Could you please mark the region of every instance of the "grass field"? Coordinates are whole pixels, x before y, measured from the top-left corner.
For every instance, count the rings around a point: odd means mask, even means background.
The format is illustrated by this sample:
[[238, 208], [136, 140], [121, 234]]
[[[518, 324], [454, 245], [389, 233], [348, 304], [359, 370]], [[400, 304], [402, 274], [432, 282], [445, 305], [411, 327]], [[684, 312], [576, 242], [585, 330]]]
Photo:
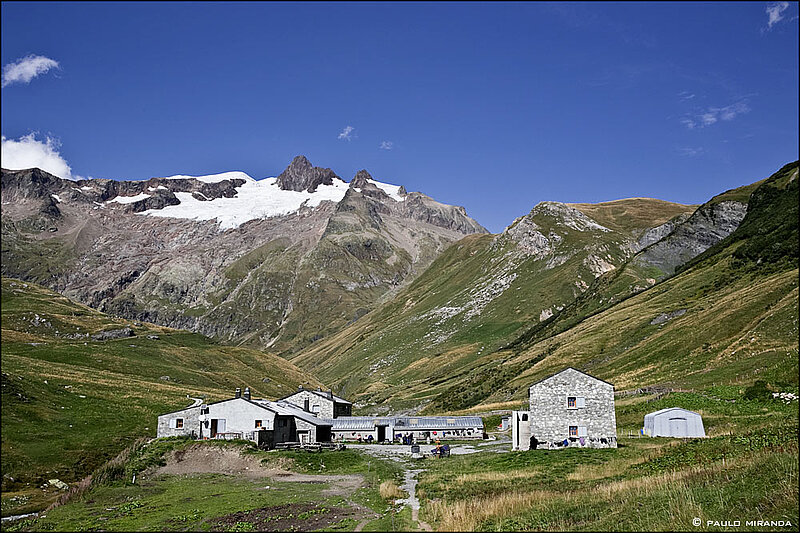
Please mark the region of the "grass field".
[[[2, 279], [2, 467], [3, 515], [42, 509], [58, 495], [52, 487], [38, 488], [50, 479], [59, 479], [69, 484], [77, 481], [141, 436], [155, 436], [157, 415], [189, 405], [188, 395], [216, 400], [232, 396], [234, 388], [249, 385], [255, 395], [274, 399], [296, 389], [299, 384], [320, 385], [318, 381], [282, 359], [253, 350], [215, 344], [201, 335], [109, 317], [32, 283]], [[101, 332], [118, 331], [129, 328], [132, 336], [103, 340], [92, 338]]]
[[[738, 530], [734, 527], [714, 526], [713, 522], [757, 520], [798, 523], [798, 402], [786, 404], [774, 400], [745, 400], [742, 391], [734, 387], [719, 387], [700, 393], [678, 393], [627, 397], [616, 403], [621, 447], [617, 449], [538, 451], [456, 456], [446, 461], [432, 461], [420, 480], [418, 493], [423, 500], [422, 519], [444, 531], [527, 531], [531, 530], [642, 531], [676, 531], [697, 530], [691, 520], [700, 519], [704, 530]], [[641, 427], [644, 414], [668, 406], [682, 406], [702, 412], [709, 439], [625, 438], [626, 426], [632, 429]]]
[[[192, 531], [316, 530], [352, 530], [359, 524], [364, 531], [383, 531], [410, 528], [410, 513], [395, 507], [393, 500], [403, 496], [395, 487], [401, 470], [395, 463], [348, 450], [313, 453], [305, 452], [263, 452], [243, 442], [194, 442], [185, 439], [171, 438], [133, 446], [123, 460], [104, 465], [93, 473], [94, 480], [87, 490], [36, 518], [16, 522], [3, 530], [66, 531], [108, 530], [113, 531]], [[332, 481], [322, 478], [318, 481], [282, 481], [280, 476], [272, 478], [214, 473], [197, 473], [181, 475], [146, 475], [149, 471], [190, 448], [209, 455], [224, 450], [234, 450], [284, 472], [320, 474], [356, 474], [364, 480], [359, 488], [346, 493], [338, 489]], [[134, 484], [132, 474], [138, 474], [140, 479]]]

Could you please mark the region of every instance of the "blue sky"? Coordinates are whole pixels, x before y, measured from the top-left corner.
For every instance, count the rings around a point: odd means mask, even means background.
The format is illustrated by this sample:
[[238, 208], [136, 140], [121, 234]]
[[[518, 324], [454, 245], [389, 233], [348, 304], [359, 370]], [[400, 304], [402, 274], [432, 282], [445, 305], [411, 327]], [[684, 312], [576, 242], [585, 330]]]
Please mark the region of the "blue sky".
[[[346, 180], [363, 167], [377, 179], [426, 193], [443, 202], [459, 205], [494, 233], [541, 201], [592, 202], [644, 195], [684, 203], [701, 203], [719, 192], [763, 178], [798, 157], [798, 3], [401, 3], [32, 3], [2, 2], [2, 133], [5, 143], [35, 141], [70, 166], [73, 176], [125, 179], [242, 170], [256, 178], [277, 175], [296, 154], [305, 154], [316, 165], [330, 167]], [[37, 66], [17, 62], [39, 55]]]

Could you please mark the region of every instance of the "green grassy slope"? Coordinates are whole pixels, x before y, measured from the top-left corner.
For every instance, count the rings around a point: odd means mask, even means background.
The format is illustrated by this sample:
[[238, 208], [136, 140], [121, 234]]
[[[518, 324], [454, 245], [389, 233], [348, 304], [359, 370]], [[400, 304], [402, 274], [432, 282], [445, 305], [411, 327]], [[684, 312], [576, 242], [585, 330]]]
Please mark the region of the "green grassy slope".
[[[595, 279], [596, 268], [622, 264], [629, 253], [627, 246], [638, 234], [692, 208], [651, 199], [629, 199], [591, 207], [594, 216], [612, 222], [616, 230], [582, 226], [583, 222], [565, 206], [541, 204], [502, 235], [473, 235], [459, 241], [444, 252], [423, 274], [391, 301], [356, 322], [339, 334], [322, 340], [291, 360], [351, 396], [361, 393], [360, 402], [376, 405], [391, 397], [395, 407], [417, 408], [471, 373], [471, 364], [517, 337], [522, 331], [570, 302]], [[548, 251], [523, 253], [518, 243], [526, 227], [549, 238]], [[643, 215], [648, 205], [653, 223]]]
[[[655, 384], [677, 387], [704, 387], [719, 383], [744, 383], [760, 377], [797, 384], [797, 275], [796, 226], [797, 184], [795, 163], [743, 191], [754, 192], [748, 214], [738, 230], [679, 274], [633, 296], [625, 267], [601, 277], [584, 293], [574, 290], [575, 279], [582, 279], [585, 256], [574, 254], [554, 268], [542, 268], [542, 261], [530, 257], [514, 263], [509, 242], [492, 236], [472, 236], [456, 243], [398, 297], [334, 337], [319, 343], [293, 361], [357, 398], [368, 411], [387, 407], [424, 409], [427, 413], [495, 408], [522, 404], [528, 384], [566, 366], [575, 366], [616, 384], [619, 390]], [[470, 320], [463, 320], [464, 302], [481, 294], [481, 280], [504, 278], [512, 281]], [[558, 229], [565, 235], [562, 243], [573, 247], [614, 246], [614, 232], [579, 234]], [[630, 232], [629, 222], [616, 218], [618, 209], [591, 213], [608, 224]], [[544, 301], [562, 301], [565, 308], [546, 321], [539, 315]], [[540, 215], [535, 219], [543, 235], [557, 228]], [[642, 209], [630, 209], [632, 221], [641, 216]], [[722, 194], [741, 196], [739, 189]], [[663, 221], [675, 213], [664, 212]]]
[[[603, 311], [564, 327], [557, 317], [535, 337], [511, 344], [511, 348], [492, 355], [497, 360], [521, 370], [506, 389], [522, 399], [525, 385], [567, 366], [573, 366], [614, 383], [619, 390], [655, 384], [661, 384], [679, 388], [700, 388], [722, 383], [745, 383], [763, 379], [797, 385], [798, 366], [798, 256], [797, 251], [798, 187], [797, 170], [794, 164], [765, 181], [753, 192], [747, 215], [735, 232], [694, 261], [679, 274]], [[495, 391], [482, 401], [489, 403], [507, 399], [507, 395]], [[569, 323], [575, 318], [568, 316], [564, 320]]]
[[[229, 397], [235, 387], [251, 386], [254, 395], [275, 398], [293, 391], [299, 384], [320, 385], [318, 381], [283, 359], [253, 350], [219, 345], [200, 335], [110, 317], [32, 283], [5, 278], [2, 282], [2, 450], [3, 492], [34, 488], [44, 480], [58, 478], [69, 483], [82, 477], [138, 436], [155, 436], [157, 415], [189, 405], [188, 396], [206, 396], [210, 401]], [[93, 334], [130, 328], [134, 336], [95, 341]]]

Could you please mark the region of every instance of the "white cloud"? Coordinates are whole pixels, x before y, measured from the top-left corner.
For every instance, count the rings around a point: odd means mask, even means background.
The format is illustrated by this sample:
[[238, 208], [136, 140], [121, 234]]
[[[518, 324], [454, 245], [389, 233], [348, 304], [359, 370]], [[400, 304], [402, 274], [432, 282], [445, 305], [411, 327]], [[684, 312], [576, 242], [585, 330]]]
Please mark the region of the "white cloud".
[[702, 128], [710, 126], [720, 121], [731, 121], [739, 115], [747, 113], [751, 110], [747, 103], [743, 101], [722, 107], [710, 107], [692, 116], [685, 116], [679, 121], [689, 129]]
[[343, 130], [338, 136], [338, 139], [343, 139], [349, 141], [354, 137], [354, 129], [353, 127], [348, 125]]
[[694, 98], [695, 94], [687, 91], [683, 91], [678, 95], [681, 100], [689, 100]]
[[383, 150], [392, 150], [393, 148], [393, 142], [391, 141], [382, 141], [380, 146], [379, 148]]
[[2, 80], [2, 88], [15, 83], [28, 83], [34, 78], [45, 73], [52, 68], [59, 68], [59, 62], [43, 56], [33, 55], [29, 55], [13, 63], [8, 64], [3, 67]]
[[784, 18], [783, 13], [789, 6], [788, 2], [774, 2], [767, 5], [766, 10], [768, 17], [767, 30], [773, 29], [771, 28]]
[[75, 179], [72, 174], [71, 168], [64, 158], [58, 152], [60, 145], [56, 140], [48, 136], [43, 142], [36, 139], [35, 133], [31, 133], [16, 140], [2, 136], [0, 159], [2, 159], [2, 168], [13, 170], [18, 170], [36, 167], [56, 176], [66, 179]]

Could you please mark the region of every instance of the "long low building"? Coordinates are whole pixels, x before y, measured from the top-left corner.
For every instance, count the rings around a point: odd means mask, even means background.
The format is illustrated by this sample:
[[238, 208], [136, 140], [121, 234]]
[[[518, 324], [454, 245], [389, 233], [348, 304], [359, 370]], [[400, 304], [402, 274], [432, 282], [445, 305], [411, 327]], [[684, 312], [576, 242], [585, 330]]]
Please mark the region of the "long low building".
[[440, 439], [481, 439], [484, 435], [483, 421], [480, 417], [470, 416], [451, 416], [374, 417], [356, 416], [323, 419], [332, 425], [332, 436], [334, 440], [343, 441], [354, 441], [358, 440], [380, 442], [398, 440], [406, 436], [413, 436], [415, 440]]
[[[349, 416], [352, 404], [328, 391], [310, 391], [300, 387], [296, 393], [276, 401], [251, 398], [250, 389], [246, 388], [243, 395], [238, 387], [233, 398], [212, 403], [195, 405], [159, 416], [157, 437], [188, 436], [199, 439], [242, 439], [251, 440], [265, 447], [287, 442], [312, 443], [344, 441], [393, 442], [410, 436], [417, 440], [481, 439], [485, 435], [482, 418], [474, 416], [409, 416], [383, 417]], [[322, 418], [321, 413], [334, 416]]]

